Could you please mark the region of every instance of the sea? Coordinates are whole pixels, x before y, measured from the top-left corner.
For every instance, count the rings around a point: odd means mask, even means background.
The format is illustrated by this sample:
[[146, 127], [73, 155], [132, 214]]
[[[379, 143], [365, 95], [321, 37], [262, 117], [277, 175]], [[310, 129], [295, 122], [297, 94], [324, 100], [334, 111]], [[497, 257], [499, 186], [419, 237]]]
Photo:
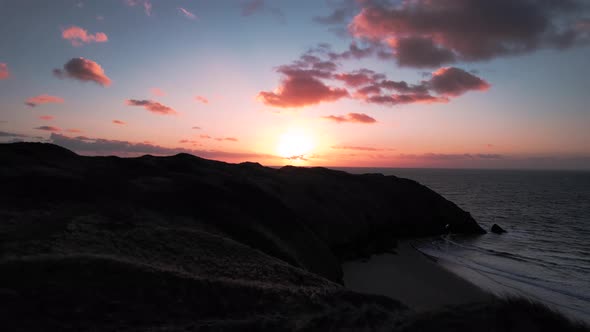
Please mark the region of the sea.
[[[447, 235], [420, 240], [417, 244], [418, 249], [429, 255], [434, 256], [442, 266], [477, 285], [498, 295], [526, 297], [542, 303], [576, 320], [580, 320], [590, 324], [590, 171], [491, 170], [345, 168], [350, 173], [381, 173], [415, 180], [429, 187], [471, 214], [489, 234], [478, 236]], [[489, 232], [492, 224], [497, 224], [508, 232], [500, 235]]]

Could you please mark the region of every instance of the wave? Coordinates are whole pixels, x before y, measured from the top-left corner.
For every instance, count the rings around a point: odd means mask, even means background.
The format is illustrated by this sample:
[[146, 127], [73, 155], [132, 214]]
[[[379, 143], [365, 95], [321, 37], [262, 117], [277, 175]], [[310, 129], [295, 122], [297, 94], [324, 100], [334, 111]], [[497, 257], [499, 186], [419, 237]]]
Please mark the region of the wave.
[[[559, 310], [567, 313], [576, 318], [590, 322], [590, 298], [588, 290], [579, 289], [577, 288], [586, 284], [583, 280], [576, 281], [576, 273], [570, 274], [570, 284], [565, 284], [563, 274], [577, 267], [572, 265], [564, 266], [563, 261], [559, 264], [554, 262], [544, 261], [538, 258], [484, 247], [471, 243], [455, 241], [452, 237], [447, 235], [419, 244], [418, 248], [427, 254], [436, 257], [442, 265], [480, 286], [499, 295], [511, 294], [527, 297], [546, 304]], [[468, 277], [469, 273], [477, 275], [477, 277]], [[580, 271], [587, 272], [583, 267]]]

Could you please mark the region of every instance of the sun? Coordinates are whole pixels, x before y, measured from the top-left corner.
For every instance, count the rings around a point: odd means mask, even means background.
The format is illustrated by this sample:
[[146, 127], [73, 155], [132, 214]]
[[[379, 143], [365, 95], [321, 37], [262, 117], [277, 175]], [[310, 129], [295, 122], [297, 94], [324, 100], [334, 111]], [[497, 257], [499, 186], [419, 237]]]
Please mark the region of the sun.
[[314, 141], [311, 135], [302, 130], [291, 130], [286, 132], [280, 136], [277, 146], [277, 151], [278, 155], [284, 158], [290, 159], [294, 159], [304, 160], [306, 155], [309, 155], [315, 147]]

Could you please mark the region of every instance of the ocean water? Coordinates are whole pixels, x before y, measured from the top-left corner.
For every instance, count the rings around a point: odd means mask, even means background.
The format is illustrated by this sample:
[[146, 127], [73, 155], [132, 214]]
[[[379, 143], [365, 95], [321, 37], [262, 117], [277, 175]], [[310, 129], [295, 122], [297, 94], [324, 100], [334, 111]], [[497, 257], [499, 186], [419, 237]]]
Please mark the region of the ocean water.
[[471, 213], [480, 225], [487, 231], [495, 222], [509, 232], [501, 235], [491, 233], [482, 236], [470, 237], [449, 235], [425, 240], [418, 244], [421, 250], [438, 258], [442, 265], [479, 286], [497, 294], [524, 296], [541, 302], [571, 317], [590, 323], [590, 172], [564, 171], [401, 169], [370, 169], [350, 168], [344, 170], [354, 173], [380, 173], [412, 179], [424, 184]]

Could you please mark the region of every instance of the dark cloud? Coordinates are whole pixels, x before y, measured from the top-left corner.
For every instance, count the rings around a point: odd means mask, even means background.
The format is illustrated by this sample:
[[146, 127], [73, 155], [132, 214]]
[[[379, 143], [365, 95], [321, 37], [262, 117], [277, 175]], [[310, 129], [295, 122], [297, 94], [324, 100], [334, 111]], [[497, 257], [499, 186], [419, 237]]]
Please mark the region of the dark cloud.
[[370, 2], [356, 15], [349, 26], [352, 36], [389, 44], [394, 48], [399, 64], [417, 67], [437, 66], [457, 60], [466, 61], [488, 60], [500, 56], [528, 53], [543, 48], [564, 48], [580, 44], [587, 44], [590, 36], [577, 28], [582, 16], [588, 13], [589, 2], [573, 0], [446, 0], [442, 1], [422, 0], [402, 1], [396, 5]]
[[22, 134], [8, 132], [0, 131], [0, 137], [10, 137], [21, 138], [25, 138], [29, 137], [29, 136]]
[[370, 124], [378, 122], [373, 118], [365, 114], [361, 113], [348, 113], [347, 115], [341, 116], [336, 116], [332, 115], [323, 117], [325, 119], [333, 121], [339, 123], [359, 123]]
[[53, 71], [54, 75], [60, 78], [71, 78], [85, 82], [92, 81], [104, 87], [110, 86], [111, 82], [110, 78], [106, 76], [102, 67], [97, 63], [91, 60], [80, 57], [81, 58], [74, 58], [68, 61], [63, 67], [63, 69], [54, 69]]
[[436, 45], [431, 38], [411, 37], [409, 38], [402, 38], [392, 42], [392, 46], [395, 50], [395, 57], [399, 66], [404, 66], [420, 68], [423, 67], [438, 67], [444, 64], [455, 62], [456, 58], [455, 54], [449, 50]]
[[367, 97], [365, 101], [369, 103], [385, 105], [392, 106], [403, 104], [426, 103], [426, 104], [437, 103], [448, 103], [449, 99], [444, 97], [440, 97], [434, 96], [427, 94], [393, 94], [391, 95], [379, 95]]
[[426, 83], [430, 88], [439, 94], [446, 96], [453, 96], [453, 97], [461, 95], [468, 91], [484, 91], [489, 89], [490, 84], [476, 76], [458, 68], [450, 67], [446, 67], [440, 69], [433, 73], [432, 78]]
[[128, 106], [136, 106], [143, 107], [147, 110], [153, 113], [164, 115], [176, 115], [177, 113], [175, 110], [158, 102], [150, 100], [138, 100], [130, 99], [125, 101]]
[[60, 128], [52, 126], [40, 126], [32, 129], [47, 131], [54, 132], [60, 132], [61, 130]]
[[400, 154], [399, 157], [403, 159], [415, 159], [419, 160], [442, 161], [450, 161], [473, 160], [478, 160], [503, 159], [505, 156], [498, 154], [473, 154], [469, 153], [457, 154], [426, 153], [424, 154]]

